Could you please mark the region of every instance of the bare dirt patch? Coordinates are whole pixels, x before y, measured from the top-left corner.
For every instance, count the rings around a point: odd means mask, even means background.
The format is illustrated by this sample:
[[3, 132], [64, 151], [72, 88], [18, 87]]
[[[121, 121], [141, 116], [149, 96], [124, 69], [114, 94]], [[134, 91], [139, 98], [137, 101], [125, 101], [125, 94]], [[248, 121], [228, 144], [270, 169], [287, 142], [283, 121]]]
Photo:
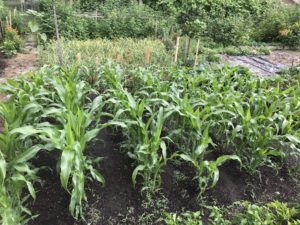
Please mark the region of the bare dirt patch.
[[300, 64], [300, 51], [282, 50], [274, 50], [270, 55], [264, 56], [235, 56], [223, 55], [223, 59], [232, 66], [243, 66], [249, 69], [254, 75], [261, 76], [271, 76], [275, 75], [281, 71], [296, 66]]
[[38, 52], [34, 42], [30, 36], [26, 41], [24, 53], [19, 53], [11, 58], [5, 58], [3, 54], [0, 54], [0, 82], [4, 82], [6, 78], [10, 78], [15, 77], [19, 75], [33, 70], [37, 68], [37, 60]]
[[34, 70], [36, 67], [37, 55], [37, 51], [38, 50], [34, 49], [32, 51], [26, 54], [24, 53], [18, 53], [17, 55], [10, 59], [0, 58], [0, 67], [1, 71], [0, 74], [1, 78], [8, 78], [17, 76], [20, 74], [28, 72]]

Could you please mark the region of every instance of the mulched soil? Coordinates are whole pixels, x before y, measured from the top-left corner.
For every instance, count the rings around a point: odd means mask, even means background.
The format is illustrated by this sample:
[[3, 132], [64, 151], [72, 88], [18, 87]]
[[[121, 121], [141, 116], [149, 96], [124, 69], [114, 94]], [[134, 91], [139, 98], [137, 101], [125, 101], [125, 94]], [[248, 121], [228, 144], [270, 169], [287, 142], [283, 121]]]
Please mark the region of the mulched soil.
[[[98, 225], [122, 224], [138, 225], [142, 224], [140, 218], [143, 217], [143, 221], [151, 221], [143, 224], [154, 224], [153, 220], [146, 217], [146, 215], [153, 215], [157, 217], [163, 215], [163, 210], [167, 210], [173, 212], [179, 212], [183, 210], [188, 210], [195, 211], [200, 209], [197, 200], [197, 190], [196, 185], [192, 180], [194, 173], [192, 169], [187, 165], [170, 164], [164, 168], [162, 176], [162, 186], [159, 194], [153, 197], [154, 206], [145, 206], [145, 197], [139, 193], [141, 186], [133, 187], [131, 179], [131, 175], [134, 167], [131, 160], [124, 154], [120, 152], [120, 137], [114, 136], [108, 131], [103, 131], [99, 138], [103, 140], [98, 142], [88, 150], [88, 154], [94, 157], [104, 157], [99, 169], [106, 179], [106, 186], [104, 187], [97, 183], [88, 181], [86, 187], [88, 200], [88, 204], [86, 210], [86, 219], [89, 224]], [[220, 169], [220, 179], [216, 187], [208, 192], [206, 196], [207, 203], [211, 203], [216, 202], [217, 205], [229, 205], [238, 200], [247, 200], [253, 202], [266, 202], [274, 200], [278, 200], [286, 202], [299, 202], [300, 198], [299, 194], [300, 188], [293, 179], [289, 176], [286, 168], [283, 168], [277, 173], [268, 168], [262, 170], [261, 179], [258, 175], [251, 176], [239, 170], [238, 165], [233, 162], [229, 162]], [[39, 214], [39, 217], [29, 223], [29, 225], [75, 225], [87, 224], [83, 222], [75, 222], [68, 213], [69, 195], [61, 188], [59, 178], [55, 170], [55, 163], [58, 157], [49, 154], [43, 153], [33, 162], [37, 166], [49, 166], [52, 170], [41, 170], [39, 175], [44, 182], [43, 185], [37, 185], [38, 192], [36, 201], [29, 204], [29, 209], [35, 214]], [[180, 171], [184, 179], [177, 179], [175, 173]]]

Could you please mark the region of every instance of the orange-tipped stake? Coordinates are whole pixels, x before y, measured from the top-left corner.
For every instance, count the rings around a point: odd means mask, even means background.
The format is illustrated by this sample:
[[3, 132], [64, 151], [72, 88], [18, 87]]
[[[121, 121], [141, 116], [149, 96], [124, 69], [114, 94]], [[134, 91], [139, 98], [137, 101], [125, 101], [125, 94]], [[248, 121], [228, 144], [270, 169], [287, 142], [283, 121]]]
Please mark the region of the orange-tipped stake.
[[119, 62], [121, 62], [123, 59], [123, 55], [118, 53], [116, 57], [116, 61]]
[[77, 65], [78, 64], [82, 63], [81, 62], [81, 53], [77, 53], [76, 58]]
[[150, 54], [151, 56], [150, 48], [147, 47], [146, 50], [146, 65], [149, 65], [150, 63]]
[[95, 63], [96, 61], [96, 66], [99, 66], [100, 65], [100, 61], [99, 57], [96, 57]]

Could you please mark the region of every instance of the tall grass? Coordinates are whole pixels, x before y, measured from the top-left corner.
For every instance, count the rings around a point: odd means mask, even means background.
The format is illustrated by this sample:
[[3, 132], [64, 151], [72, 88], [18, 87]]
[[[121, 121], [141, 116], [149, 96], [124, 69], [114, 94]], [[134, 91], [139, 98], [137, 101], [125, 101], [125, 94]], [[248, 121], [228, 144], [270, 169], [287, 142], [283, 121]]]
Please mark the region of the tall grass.
[[[150, 60], [152, 64], [164, 66], [171, 64], [172, 58], [165, 48], [164, 44], [158, 40], [145, 39], [141, 40], [126, 38], [125, 39], [109, 40], [102, 39], [83, 41], [73, 41], [63, 40], [62, 43], [64, 64], [69, 66], [79, 63], [76, 57], [79, 52], [81, 55], [81, 64], [90, 67], [95, 67], [97, 63], [104, 63], [108, 60], [117, 61], [121, 64], [136, 66], [145, 66], [145, 58], [146, 48], [150, 48], [151, 55]], [[40, 53], [40, 63], [49, 65], [58, 64], [56, 45], [55, 42], [52, 42], [45, 47], [47, 48]]]

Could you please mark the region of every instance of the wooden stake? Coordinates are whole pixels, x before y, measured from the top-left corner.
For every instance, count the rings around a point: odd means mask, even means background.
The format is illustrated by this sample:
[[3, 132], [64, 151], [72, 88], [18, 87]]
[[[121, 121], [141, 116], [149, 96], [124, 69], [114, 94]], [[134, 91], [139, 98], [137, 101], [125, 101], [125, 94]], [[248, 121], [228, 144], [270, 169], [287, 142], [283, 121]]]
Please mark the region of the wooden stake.
[[184, 58], [185, 63], [186, 62], [188, 57], [188, 53], [189, 43], [189, 38], [187, 35], [186, 37], [185, 51]]
[[77, 64], [80, 64], [81, 62], [81, 54], [79, 51], [76, 56], [76, 60]]
[[200, 44], [200, 39], [198, 39], [196, 50], [195, 60], [194, 67], [196, 67], [198, 63], [198, 56]]
[[150, 53], [151, 55], [150, 49], [148, 46], [146, 49], [146, 65], [149, 65], [150, 63]]
[[12, 26], [12, 17], [10, 9], [9, 11], [9, 24], [11, 28]]
[[62, 67], [63, 63], [62, 49], [61, 45], [59, 32], [58, 23], [56, 11], [55, 5], [53, 5], [53, 12], [54, 22], [56, 34], [57, 44], [57, 53], [58, 55], [59, 63]]
[[123, 59], [123, 55], [119, 53], [118, 53], [116, 57], [116, 61], [119, 62], [121, 62]]
[[180, 37], [178, 36], [176, 41], [176, 45], [175, 56], [174, 63], [177, 63], [178, 59], [178, 54], [180, 42]]
[[99, 66], [100, 64], [100, 62], [99, 57], [96, 57], [96, 66]]

